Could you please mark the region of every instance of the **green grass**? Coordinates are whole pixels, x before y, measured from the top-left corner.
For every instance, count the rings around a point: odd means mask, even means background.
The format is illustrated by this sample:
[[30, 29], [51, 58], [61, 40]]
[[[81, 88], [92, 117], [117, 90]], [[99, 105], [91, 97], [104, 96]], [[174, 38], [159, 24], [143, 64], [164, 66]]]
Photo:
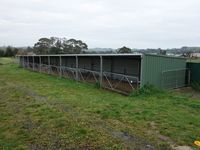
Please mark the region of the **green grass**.
[[1, 65], [6, 64], [10, 64], [14, 62], [14, 59], [9, 57], [0, 57], [0, 63]]
[[200, 92], [200, 83], [198, 82], [193, 82], [191, 85], [193, 89]]
[[147, 145], [151, 145], [159, 149], [168, 149], [170, 145], [187, 145], [192, 146], [193, 140], [200, 140], [200, 100], [191, 98], [190, 96], [171, 92], [162, 92], [146, 96], [140, 95], [129, 97], [107, 91], [102, 89], [98, 89], [96, 85], [83, 84], [67, 79], [61, 79], [51, 76], [25, 70], [12, 63], [10, 59], [0, 58], [0, 63], [5, 65], [0, 65], [0, 149], [66, 149], [121, 149], [143, 149]]

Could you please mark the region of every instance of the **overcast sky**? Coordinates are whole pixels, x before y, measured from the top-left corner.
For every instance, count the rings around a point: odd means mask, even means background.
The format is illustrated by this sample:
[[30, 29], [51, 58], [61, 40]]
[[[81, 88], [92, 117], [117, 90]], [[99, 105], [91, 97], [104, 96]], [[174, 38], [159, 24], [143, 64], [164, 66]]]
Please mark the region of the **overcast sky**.
[[95, 47], [106, 47], [117, 48], [125, 45], [132, 48], [168, 48], [186, 46], [200, 46], [200, 0], [0, 0], [0, 45], [25, 46], [32, 45], [41, 37], [49, 37], [53, 36], [80, 39], [87, 43], [90, 48]]

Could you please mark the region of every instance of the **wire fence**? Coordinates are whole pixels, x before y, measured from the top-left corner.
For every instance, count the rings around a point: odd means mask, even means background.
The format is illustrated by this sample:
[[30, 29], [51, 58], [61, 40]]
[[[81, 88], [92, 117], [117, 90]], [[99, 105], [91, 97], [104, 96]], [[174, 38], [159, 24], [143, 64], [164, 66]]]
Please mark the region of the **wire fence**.
[[190, 70], [185, 68], [181, 69], [171, 70], [163, 71], [162, 74], [162, 88], [169, 89], [179, 88], [182, 87], [190, 85]]

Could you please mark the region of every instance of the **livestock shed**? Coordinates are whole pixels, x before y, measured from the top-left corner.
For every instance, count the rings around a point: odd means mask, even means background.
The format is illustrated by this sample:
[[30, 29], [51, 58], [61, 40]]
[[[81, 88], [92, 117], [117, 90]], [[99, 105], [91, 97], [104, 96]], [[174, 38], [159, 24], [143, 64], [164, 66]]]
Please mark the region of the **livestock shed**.
[[115, 91], [127, 94], [138, 88], [142, 87], [146, 84], [151, 84], [156, 86], [160, 88], [165, 88], [169, 89], [182, 87], [185, 86], [188, 80], [187, 74], [186, 63], [186, 59], [184, 58], [164, 56], [155, 55], [147, 54], [67, 54], [62, 55], [36, 55], [28, 56], [30, 55], [18, 56], [22, 67], [43, 73], [45, 73], [57, 76], [69, 78], [82, 82], [94, 83], [98, 86]]

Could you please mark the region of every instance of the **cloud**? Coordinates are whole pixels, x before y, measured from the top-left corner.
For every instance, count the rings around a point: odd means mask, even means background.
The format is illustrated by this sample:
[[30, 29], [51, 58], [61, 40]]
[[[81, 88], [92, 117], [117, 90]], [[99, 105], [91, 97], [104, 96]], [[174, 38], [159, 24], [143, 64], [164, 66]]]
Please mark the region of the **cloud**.
[[200, 46], [199, 36], [200, 38], [200, 12], [199, 8], [200, 4], [200, 0], [153, 0], [149, 1], [143, 0], [125, 0], [121, 1], [111, 0], [76, 0], [72, 1], [66, 0], [20, 0], [16, 1], [10, 0], [0, 0], [0, 45], [8, 45], [21, 46], [32, 45], [36, 42], [38, 38], [47, 36], [55, 36], [80, 39], [86, 42], [91, 47], [111, 47], [116, 48], [124, 45], [137, 48], [158, 47], [166, 48], [171, 47], [179, 47], [184, 45], [193, 46]]

